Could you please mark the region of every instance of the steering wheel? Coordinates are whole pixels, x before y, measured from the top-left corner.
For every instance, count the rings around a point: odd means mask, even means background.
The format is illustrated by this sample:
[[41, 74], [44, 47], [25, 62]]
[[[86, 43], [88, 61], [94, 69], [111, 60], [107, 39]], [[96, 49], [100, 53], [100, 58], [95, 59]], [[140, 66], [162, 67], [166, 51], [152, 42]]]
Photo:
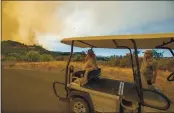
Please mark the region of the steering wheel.
[[174, 72], [170, 74], [167, 78], [168, 81], [174, 81]]

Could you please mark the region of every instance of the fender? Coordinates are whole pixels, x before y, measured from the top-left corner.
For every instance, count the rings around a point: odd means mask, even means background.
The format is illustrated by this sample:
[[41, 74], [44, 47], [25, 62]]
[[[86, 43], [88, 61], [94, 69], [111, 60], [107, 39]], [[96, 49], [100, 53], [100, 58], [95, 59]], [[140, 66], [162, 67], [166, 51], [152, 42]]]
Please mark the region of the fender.
[[94, 110], [94, 106], [91, 98], [89, 94], [90, 93], [79, 91], [74, 90], [70, 92], [68, 96], [69, 100], [70, 99], [73, 97], [80, 97], [84, 99], [86, 99], [84, 100], [88, 102], [86, 103], [88, 103], [90, 108], [93, 110]]

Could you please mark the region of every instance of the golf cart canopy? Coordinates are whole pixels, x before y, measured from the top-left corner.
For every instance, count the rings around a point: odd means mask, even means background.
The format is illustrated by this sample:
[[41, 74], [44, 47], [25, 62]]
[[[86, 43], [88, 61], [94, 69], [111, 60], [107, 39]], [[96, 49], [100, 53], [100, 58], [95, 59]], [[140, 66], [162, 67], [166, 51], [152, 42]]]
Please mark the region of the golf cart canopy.
[[137, 48], [142, 49], [154, 49], [161, 46], [173, 49], [174, 47], [174, 43], [171, 42], [174, 42], [174, 33], [162, 33], [160, 34], [145, 34], [127, 35], [119, 35], [101, 36], [91, 36], [85, 37], [69, 38], [65, 38], [60, 42], [62, 43], [70, 45], [72, 44], [72, 41], [74, 41], [74, 46], [84, 48], [117, 48], [121, 49], [118, 47], [125, 46], [129, 48], [132, 49], [134, 48], [133, 44], [131, 40], [134, 40], [137, 46]]

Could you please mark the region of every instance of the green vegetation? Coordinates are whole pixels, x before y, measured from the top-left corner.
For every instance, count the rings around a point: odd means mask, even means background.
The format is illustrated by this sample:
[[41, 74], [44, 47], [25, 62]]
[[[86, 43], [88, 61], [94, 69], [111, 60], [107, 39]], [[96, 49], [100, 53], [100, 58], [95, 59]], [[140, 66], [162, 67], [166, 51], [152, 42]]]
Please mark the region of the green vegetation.
[[41, 54], [43, 55], [40, 55], [40, 60], [43, 61], [53, 61], [53, 59], [52, 55], [45, 54]]
[[160, 52], [157, 50], [152, 50], [154, 57], [159, 58], [163, 57], [163, 53], [165, 52]]
[[8, 58], [7, 56], [5, 60], [12, 61], [16, 61], [18, 59], [16, 57], [12, 56], [8, 56]]
[[[1, 42], [2, 48], [2, 52], [1, 56], [2, 60], [9, 61], [19, 61], [38, 62], [43, 62], [56, 60], [59, 61], [64, 61], [68, 60], [70, 52], [55, 52], [49, 51], [45, 49], [41, 46], [37, 45], [28, 45], [22, 44], [18, 42], [7, 40], [9, 41], [3, 41]], [[132, 64], [131, 63], [131, 58], [130, 54], [126, 54], [125, 56], [116, 56], [116, 55], [108, 57], [97, 56], [97, 58], [96, 58], [99, 64], [102, 64], [111, 66], [115, 66], [125, 68], [130, 68]], [[167, 70], [171, 71], [174, 70], [174, 60], [172, 59], [164, 59], [163, 56], [163, 52], [159, 52], [158, 50], [153, 50], [153, 53], [155, 58], [158, 62], [158, 68], [162, 70]], [[72, 61], [79, 62], [85, 61], [84, 60], [85, 56], [86, 56], [84, 51], [80, 52], [76, 52], [73, 54]], [[142, 59], [143, 58], [139, 58], [139, 61], [141, 65]], [[141, 51], [138, 51], [138, 55], [140, 52]]]
[[37, 62], [40, 61], [40, 56], [38, 52], [34, 51], [29, 51], [26, 55], [26, 56], [28, 60], [29, 61], [33, 62]]

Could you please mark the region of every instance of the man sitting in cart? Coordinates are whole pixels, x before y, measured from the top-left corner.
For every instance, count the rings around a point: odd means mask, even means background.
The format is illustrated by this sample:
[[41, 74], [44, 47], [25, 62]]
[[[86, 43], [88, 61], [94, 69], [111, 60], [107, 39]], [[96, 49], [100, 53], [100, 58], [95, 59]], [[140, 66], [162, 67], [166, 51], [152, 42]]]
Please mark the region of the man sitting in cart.
[[153, 88], [151, 87], [154, 83], [155, 85], [157, 74], [157, 63], [155, 59], [153, 59], [153, 54], [152, 50], [147, 50], [144, 52], [144, 56], [140, 71], [141, 71], [142, 83], [143, 87], [146, 88]]
[[82, 78], [76, 79], [75, 82], [76, 83], [83, 85], [87, 83], [88, 81], [88, 76], [89, 72], [93, 70], [97, 70], [98, 68], [97, 61], [96, 60], [96, 56], [93, 50], [91, 49], [89, 49], [87, 53], [87, 56], [85, 58], [85, 65], [83, 69], [85, 72], [84, 77]]

